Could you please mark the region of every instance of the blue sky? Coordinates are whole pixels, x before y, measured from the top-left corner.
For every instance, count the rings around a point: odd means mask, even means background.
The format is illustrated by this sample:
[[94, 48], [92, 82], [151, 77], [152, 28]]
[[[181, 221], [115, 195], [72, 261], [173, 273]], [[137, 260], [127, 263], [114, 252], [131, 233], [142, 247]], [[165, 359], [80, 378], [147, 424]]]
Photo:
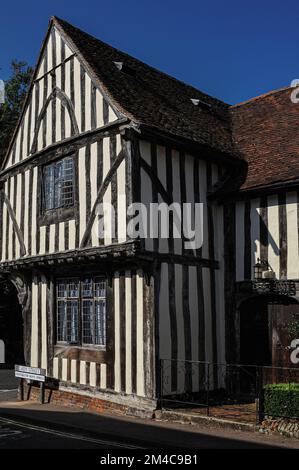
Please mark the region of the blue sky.
[[289, 85], [292, 79], [299, 78], [298, 46], [299, 42], [299, 2], [294, 0], [286, 2], [275, 0], [265, 0], [245, 2], [225, 0], [204, 1], [188, 0], [115, 0], [111, 1], [89, 0], [80, 3], [73, 0], [27, 0], [23, 2], [10, 1], [1, 4], [0, 25], [0, 78], [6, 79], [9, 75], [9, 64], [12, 58], [27, 60], [30, 64], [34, 64], [51, 15], [56, 15], [68, 21], [116, 47], [200, 89], [229, 103], [236, 103], [270, 90]]

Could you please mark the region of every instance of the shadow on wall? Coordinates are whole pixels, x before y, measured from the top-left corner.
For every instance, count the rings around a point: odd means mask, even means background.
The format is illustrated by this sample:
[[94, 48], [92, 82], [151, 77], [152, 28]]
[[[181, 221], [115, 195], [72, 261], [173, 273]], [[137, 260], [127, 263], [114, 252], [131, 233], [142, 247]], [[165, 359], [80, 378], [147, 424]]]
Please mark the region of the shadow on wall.
[[[253, 246], [251, 260], [251, 267], [255, 264], [258, 258], [264, 261], [268, 262], [269, 266], [274, 273], [277, 279], [287, 277], [286, 259], [287, 253], [287, 238], [286, 227], [280, 219], [283, 215], [280, 214], [280, 207], [284, 207], [283, 203], [279, 202], [277, 213], [277, 220], [272, 221], [277, 228], [277, 241], [269, 230], [269, 221], [270, 215], [268, 211], [269, 207], [274, 207], [274, 205], [267, 205], [267, 198], [262, 198], [259, 209], [256, 208], [251, 215], [251, 225], [253, 225], [256, 220], [256, 227], [250, 227], [251, 235], [254, 234], [255, 239], [251, 241]], [[282, 258], [282, 262], [279, 263], [279, 272], [276, 272], [275, 267], [271, 266], [271, 262], [269, 262], [269, 248], [271, 248], [273, 254], [279, 258]]]

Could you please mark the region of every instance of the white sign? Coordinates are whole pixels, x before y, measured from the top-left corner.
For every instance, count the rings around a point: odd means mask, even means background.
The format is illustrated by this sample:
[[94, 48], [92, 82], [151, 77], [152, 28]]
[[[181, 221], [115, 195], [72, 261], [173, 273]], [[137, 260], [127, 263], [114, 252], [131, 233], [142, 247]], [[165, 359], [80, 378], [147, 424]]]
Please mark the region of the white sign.
[[15, 377], [19, 378], [23, 378], [29, 380], [37, 381], [41, 382], [45, 382], [45, 376], [43, 375], [32, 374], [24, 372], [15, 371]]
[[32, 374], [39, 375], [46, 375], [46, 370], [44, 369], [39, 368], [35, 367], [31, 367], [20, 365], [15, 365], [15, 371]]
[[45, 382], [46, 370], [41, 368], [24, 366], [20, 365], [15, 365], [15, 377], [19, 378], [23, 378], [29, 380], [37, 381], [41, 382]]

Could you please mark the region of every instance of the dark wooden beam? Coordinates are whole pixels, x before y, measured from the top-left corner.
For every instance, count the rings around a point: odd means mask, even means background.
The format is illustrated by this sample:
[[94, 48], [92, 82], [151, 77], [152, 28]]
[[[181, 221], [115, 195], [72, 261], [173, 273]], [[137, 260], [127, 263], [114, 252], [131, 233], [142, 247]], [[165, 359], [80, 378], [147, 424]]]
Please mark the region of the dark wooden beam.
[[47, 157], [54, 152], [57, 158], [68, 153], [74, 152], [88, 143], [92, 143], [98, 141], [99, 138], [108, 137], [112, 134], [110, 133], [129, 121], [127, 118], [122, 118], [99, 128], [91, 130], [80, 134], [74, 135], [61, 141], [53, 143], [46, 148], [39, 151], [25, 159], [18, 162], [6, 169], [3, 169], [0, 173], [0, 181], [4, 181], [7, 179], [7, 175], [11, 176], [20, 172], [20, 168], [26, 169], [34, 166], [37, 164], [43, 164], [47, 162]]
[[22, 233], [16, 219], [16, 216], [14, 212], [10, 203], [10, 201], [4, 191], [2, 191], [3, 195], [4, 203], [5, 203], [10, 217], [13, 225], [14, 230], [17, 236], [20, 246], [20, 255], [21, 257], [25, 256], [26, 252], [26, 248], [24, 242]]
[[89, 239], [93, 224], [95, 220], [97, 207], [101, 201], [109, 185], [112, 181], [114, 175], [115, 175], [118, 168], [124, 159], [126, 154], [122, 151], [116, 156], [115, 160], [107, 174], [99, 189], [93, 206], [90, 215], [89, 219], [86, 225], [86, 228], [84, 233], [80, 244], [80, 248], [84, 248], [87, 244]]
[[[49, 96], [46, 100], [39, 115], [35, 126], [34, 133], [34, 137], [31, 149], [32, 154], [36, 153], [37, 147], [37, 143], [39, 131], [41, 124], [45, 117], [47, 112], [47, 109], [51, 101], [57, 98], [60, 99], [62, 106], [67, 109], [70, 117], [71, 125], [71, 135], [79, 135], [79, 130], [78, 125], [76, 119], [74, 108], [72, 103], [68, 97], [63, 91], [56, 87], [55, 87]], [[44, 138], [45, 141], [45, 135]]]
[[173, 200], [169, 193], [165, 190], [160, 180], [152, 169], [152, 167], [142, 158], [140, 158], [140, 165], [148, 175], [150, 178], [155, 189], [157, 193], [159, 193], [167, 204], [172, 204]]

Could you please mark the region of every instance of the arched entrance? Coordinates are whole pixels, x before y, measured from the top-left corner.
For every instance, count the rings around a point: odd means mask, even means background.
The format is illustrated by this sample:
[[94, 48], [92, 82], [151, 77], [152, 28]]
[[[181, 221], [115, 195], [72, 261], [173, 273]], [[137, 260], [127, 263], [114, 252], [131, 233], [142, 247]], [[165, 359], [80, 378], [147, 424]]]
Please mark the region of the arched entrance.
[[19, 302], [16, 288], [13, 283], [7, 280], [0, 280], [0, 339], [5, 343], [5, 364], [0, 365], [1, 368], [9, 369], [13, 369], [15, 364], [24, 364], [23, 324], [22, 308]]
[[290, 331], [290, 325], [293, 320], [299, 313], [299, 304], [297, 300], [292, 297], [280, 295], [275, 296], [267, 295], [259, 295], [243, 300], [240, 306], [240, 364], [248, 364], [281, 367], [292, 367], [289, 347], [292, 339]]

